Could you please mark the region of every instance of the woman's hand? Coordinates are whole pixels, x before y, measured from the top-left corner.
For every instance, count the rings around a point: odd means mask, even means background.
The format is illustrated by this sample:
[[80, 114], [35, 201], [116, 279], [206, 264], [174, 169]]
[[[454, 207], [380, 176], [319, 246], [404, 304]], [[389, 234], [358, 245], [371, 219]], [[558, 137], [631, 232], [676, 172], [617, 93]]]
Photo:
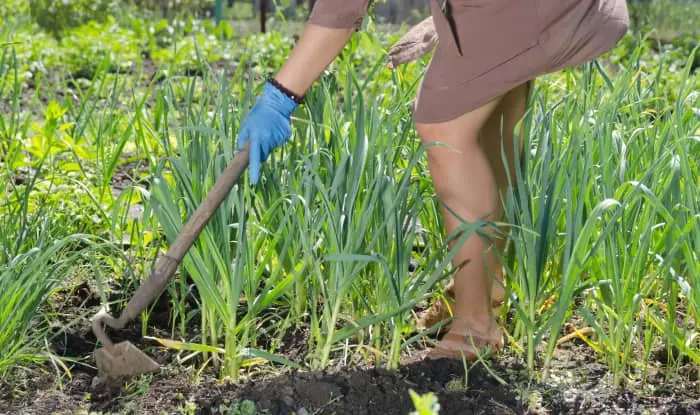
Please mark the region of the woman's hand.
[[[252, 183], [257, 184], [260, 177], [261, 165], [273, 150], [286, 142], [291, 137], [291, 114], [297, 109], [297, 103], [268, 81], [264, 87], [262, 95], [258, 98], [253, 108], [243, 121], [238, 137], [238, 148], [242, 148], [246, 140], [250, 140], [249, 151], [249, 168]], [[295, 96], [301, 97], [327, 66], [341, 51], [355, 30], [351, 28], [345, 29], [328, 28], [308, 23], [302, 35], [287, 61], [275, 77], [276, 81]]]
[[438, 35], [435, 28], [432, 15], [407, 31], [405, 35], [396, 42], [390, 49], [388, 53], [389, 59], [388, 67], [393, 69], [403, 64], [409, 63], [418, 59], [432, 50], [438, 42]]
[[272, 150], [286, 142], [291, 135], [291, 115], [298, 104], [269, 82], [264, 85], [263, 93], [259, 98], [241, 126], [237, 142], [239, 149], [243, 147], [246, 140], [250, 140], [249, 149], [249, 162], [250, 176], [253, 183], [257, 185], [260, 175], [260, 166], [262, 162], [266, 161]]

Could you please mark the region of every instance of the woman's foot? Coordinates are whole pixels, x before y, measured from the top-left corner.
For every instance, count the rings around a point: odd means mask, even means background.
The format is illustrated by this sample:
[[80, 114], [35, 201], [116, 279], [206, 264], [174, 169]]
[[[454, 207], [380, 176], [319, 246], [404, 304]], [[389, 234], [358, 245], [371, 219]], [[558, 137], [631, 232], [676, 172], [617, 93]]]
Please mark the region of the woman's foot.
[[[417, 321], [417, 328], [421, 330], [426, 330], [433, 327], [442, 321], [452, 318], [452, 311], [455, 304], [455, 296], [453, 283], [451, 283], [445, 288], [444, 297], [440, 298], [428, 308], [419, 315]], [[503, 287], [499, 283], [494, 283], [491, 296], [492, 300], [492, 311], [495, 316], [499, 314], [505, 298], [505, 292]], [[449, 322], [440, 330], [449, 330], [450, 324]]]
[[457, 332], [452, 330], [445, 335], [435, 348], [432, 349], [426, 356], [427, 359], [450, 359], [465, 360], [471, 363], [481, 357], [496, 353], [502, 349], [504, 344], [503, 333], [499, 327], [486, 334], [477, 333], [473, 331], [466, 330], [462, 332]]

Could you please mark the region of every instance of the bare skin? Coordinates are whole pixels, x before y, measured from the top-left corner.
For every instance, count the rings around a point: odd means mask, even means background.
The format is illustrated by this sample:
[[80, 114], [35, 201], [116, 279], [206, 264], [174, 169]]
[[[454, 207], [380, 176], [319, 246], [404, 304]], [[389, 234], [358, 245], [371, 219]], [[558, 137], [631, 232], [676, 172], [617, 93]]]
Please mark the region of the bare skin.
[[[438, 198], [460, 217], [468, 221], [480, 219], [491, 220], [501, 220], [503, 215], [501, 192], [507, 189], [508, 181], [506, 169], [510, 169], [512, 178], [514, 161], [513, 133], [526, 108], [528, 86], [525, 84], [475, 110], [450, 121], [436, 124], [416, 124], [417, 130], [427, 148], [428, 164]], [[502, 301], [504, 294], [501, 282], [503, 275], [499, 260], [493, 249], [503, 251], [505, 239], [497, 238], [493, 246], [479, 236], [475, 235], [468, 239], [455, 257], [454, 265], [459, 267], [452, 284], [448, 289], [454, 292], [453, 321], [447, 334], [437, 348], [446, 351], [473, 349], [460, 338], [470, 333], [497, 347], [501, 344], [501, 332], [492, 312], [492, 297]], [[462, 223], [443, 205], [442, 212], [447, 233], [453, 232]], [[501, 155], [501, 135], [509, 164], [504, 166]], [[437, 357], [445, 353], [438, 352]]]
[[[527, 84], [523, 84], [504, 95], [499, 101], [497, 106], [487, 120], [480, 132], [479, 142], [489, 162], [502, 198], [506, 197], [510, 174], [510, 181], [515, 181], [515, 165], [514, 138], [517, 125], [523, 117], [526, 111], [529, 88]], [[496, 254], [491, 254], [488, 271], [497, 278], [493, 282], [491, 291], [492, 303], [497, 304], [503, 301], [505, 296], [505, 291], [503, 287], [503, 270]], [[506, 240], [502, 238], [497, 238], [492, 248], [501, 255], [505, 247]], [[454, 281], [450, 281], [445, 290], [450, 296], [454, 296]], [[503, 220], [503, 204], [498, 204], [496, 216]], [[508, 164], [504, 164], [501, 153], [502, 149], [505, 154]]]
[[354, 29], [333, 29], [307, 23], [296, 45], [285, 63], [275, 76], [276, 80], [296, 94], [303, 95], [313, 83], [342, 50], [354, 32]]

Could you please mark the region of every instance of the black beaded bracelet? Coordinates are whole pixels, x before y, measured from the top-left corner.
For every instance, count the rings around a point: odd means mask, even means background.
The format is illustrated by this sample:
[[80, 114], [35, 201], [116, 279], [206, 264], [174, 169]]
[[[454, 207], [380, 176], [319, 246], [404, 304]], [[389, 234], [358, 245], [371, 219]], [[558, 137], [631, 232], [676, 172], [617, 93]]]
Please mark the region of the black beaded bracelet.
[[286, 95], [291, 99], [298, 105], [302, 103], [303, 101], [303, 96], [300, 97], [282, 85], [275, 79], [271, 76], [268, 78], [268, 82], [274, 86]]

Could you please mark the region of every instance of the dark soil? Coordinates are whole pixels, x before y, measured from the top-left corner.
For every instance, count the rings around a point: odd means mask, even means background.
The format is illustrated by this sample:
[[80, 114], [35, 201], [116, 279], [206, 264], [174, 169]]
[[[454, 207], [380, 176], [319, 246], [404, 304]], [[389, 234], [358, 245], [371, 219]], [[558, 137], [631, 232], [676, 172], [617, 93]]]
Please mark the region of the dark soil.
[[[73, 414], [77, 413], [132, 414], [189, 414], [240, 413], [219, 411], [250, 400], [260, 414], [408, 414], [414, 407], [408, 390], [420, 393], [434, 392], [439, 400], [441, 414], [547, 414], [612, 413], [700, 414], [700, 401], [697, 368], [687, 365], [666, 380], [660, 369], [650, 370], [646, 384], [621, 390], [614, 389], [604, 365], [595, 361], [592, 351], [586, 345], [572, 343], [562, 348], [554, 360], [547, 382], [528, 381], [521, 359], [507, 352], [486, 367], [478, 364], [469, 369], [466, 375], [462, 363], [457, 361], [408, 360], [395, 371], [357, 365], [320, 372], [268, 367], [248, 370], [237, 383], [218, 381], [212, 368], [199, 375], [191, 368], [199, 365], [178, 365], [175, 353], [157, 346], [154, 342], [141, 338], [138, 324], [132, 324], [128, 329], [109, 333], [115, 341], [129, 340], [164, 366], [159, 373], [140, 376], [120, 385], [93, 384], [95, 375], [90, 356], [95, 346], [94, 336], [85, 324], [74, 332], [55, 338], [53, 345], [57, 353], [86, 359], [85, 363], [72, 366], [72, 379], [61, 378], [62, 388], [53, 372], [27, 379], [10, 388], [0, 387], [0, 414]], [[279, 347], [289, 359], [302, 363], [307, 355], [308, 331], [289, 330]], [[169, 337], [168, 333], [152, 327], [148, 335]], [[506, 382], [502, 385], [493, 373]], [[651, 361], [652, 367], [661, 365]]]
[[[646, 373], [646, 382], [630, 378], [626, 389], [616, 389], [603, 363], [596, 360], [595, 354], [585, 343], [575, 340], [563, 345], [558, 349], [546, 380], [534, 381], [527, 378], [522, 358], [508, 349], [486, 367], [477, 363], [466, 372], [460, 361], [430, 361], [408, 356], [396, 371], [356, 364], [341, 366], [339, 358], [333, 368], [322, 372], [300, 371], [267, 365], [245, 369], [237, 382], [219, 380], [211, 365], [198, 374], [201, 361], [194, 360], [179, 365], [177, 353], [160, 347], [156, 342], [142, 338], [138, 321], [119, 331], [107, 331], [113, 341], [129, 340], [163, 366], [159, 372], [133, 378], [120, 384], [94, 384], [96, 373], [91, 355], [97, 345], [87, 320], [101, 303], [87, 283], [60, 292], [53, 306], [55, 312], [68, 316], [86, 316], [69, 327], [57, 330], [50, 340], [53, 352], [60, 356], [75, 358], [75, 362], [68, 362], [73, 377], [59, 376], [49, 363], [43, 373], [18, 371], [13, 385], [0, 385], [0, 414], [240, 414], [230, 409], [248, 399], [260, 414], [407, 414], [414, 409], [409, 390], [421, 393], [434, 392], [439, 401], [441, 414], [700, 414], [700, 385], [697, 368], [685, 361], [680, 369], [664, 371], [664, 367], [674, 357], [661, 350], [652, 354]], [[287, 358], [301, 364], [308, 360], [309, 329], [302, 327], [289, 329], [278, 343], [272, 339], [260, 346], [280, 351]], [[168, 299], [162, 295], [154, 304], [148, 330], [148, 336], [171, 338]], [[192, 327], [188, 337], [197, 335], [197, 327]]]
[[[149, 187], [149, 181], [143, 177], [148, 171], [148, 162], [144, 159], [139, 159], [132, 161], [127, 161], [118, 165], [115, 170], [110, 182], [112, 189], [116, 192], [120, 192], [134, 184], [147, 188]], [[131, 155], [127, 154], [123, 154], [121, 159], [128, 159]]]
[[[514, 359], [506, 356], [490, 368], [509, 383], [502, 385], [481, 365], [469, 370], [467, 387], [464, 387], [464, 371], [461, 363], [454, 361], [418, 361], [405, 364], [395, 371], [366, 367], [320, 372], [281, 371], [276, 374], [255, 374], [238, 384], [219, 382], [208, 372], [197, 383], [194, 372], [176, 365], [166, 366], [161, 373], [136, 379], [122, 388], [92, 387], [92, 375], [86, 371], [76, 371], [72, 380], [65, 383], [63, 390], [58, 392], [50, 376], [36, 382], [25, 396], [17, 400], [0, 402], [0, 413], [46, 414], [55, 413], [75, 413], [80, 409], [94, 412], [147, 414], [178, 413], [213, 414], [220, 408], [249, 400], [255, 404], [258, 413], [281, 414], [408, 414], [413, 408], [409, 390], [436, 393], [442, 414], [451, 414], [630, 413], [700, 414], [700, 400], [689, 393], [655, 394], [627, 391], [618, 392], [609, 386], [602, 366], [589, 361], [576, 369], [558, 371], [561, 377], [586, 376], [587, 380], [570, 382], [567, 386], [556, 387], [550, 384], [530, 384], [524, 376], [524, 370]], [[162, 364], [173, 358], [168, 353], [152, 354]], [[672, 387], [678, 392], [678, 383]]]

